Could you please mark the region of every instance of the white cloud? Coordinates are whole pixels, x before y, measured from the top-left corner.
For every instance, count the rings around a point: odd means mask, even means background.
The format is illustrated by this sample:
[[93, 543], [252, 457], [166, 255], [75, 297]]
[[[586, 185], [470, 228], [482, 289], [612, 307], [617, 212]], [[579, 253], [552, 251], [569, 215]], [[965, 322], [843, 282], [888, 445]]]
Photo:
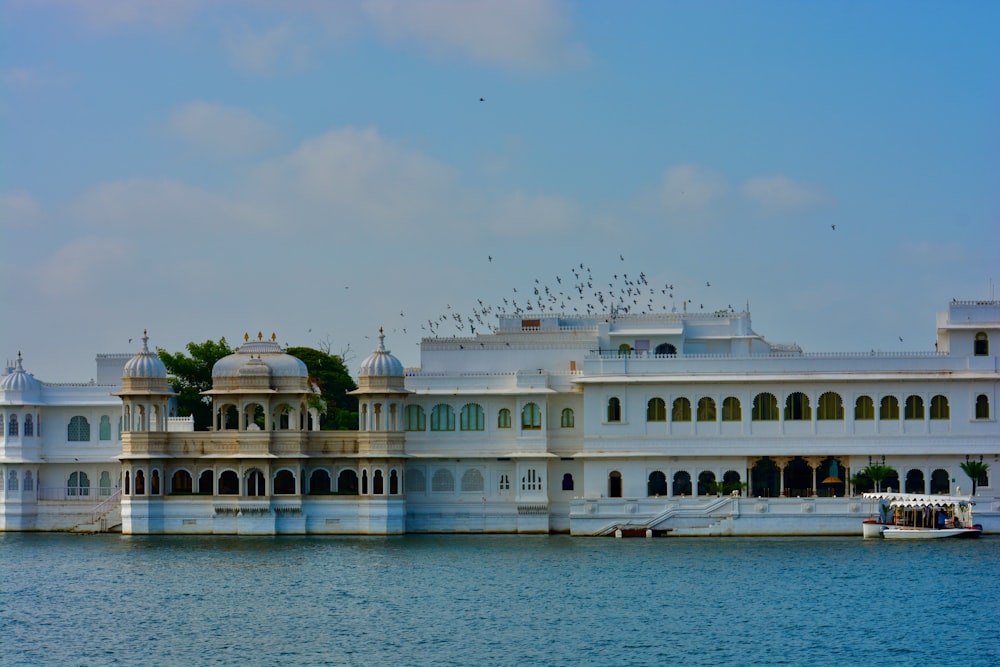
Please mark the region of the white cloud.
[[660, 201], [668, 211], [702, 211], [726, 197], [729, 189], [725, 178], [715, 170], [688, 164], [671, 166], [663, 175], [659, 189]]
[[476, 2], [461, 0], [364, 0], [363, 9], [384, 38], [390, 41], [412, 42], [437, 55], [456, 55], [516, 69], [533, 70], [549, 70], [584, 64], [588, 54], [582, 46], [571, 39], [572, 27], [567, 4], [550, 0], [483, 0]]
[[543, 234], [557, 234], [569, 230], [574, 224], [580, 222], [580, 211], [574, 202], [559, 196], [543, 195], [530, 196], [520, 192], [514, 192], [502, 198], [489, 214], [489, 226], [499, 235], [508, 235], [516, 233]]
[[378, 231], [391, 232], [421, 231], [415, 226], [448, 224], [453, 220], [451, 212], [459, 197], [455, 190], [455, 171], [448, 166], [384, 138], [374, 129], [345, 128], [334, 130], [305, 142], [288, 156], [264, 164], [253, 177], [248, 196], [266, 196], [270, 202], [289, 202], [300, 218], [312, 218], [312, 223], [339, 224], [361, 231], [373, 224]]
[[278, 139], [278, 132], [267, 123], [250, 112], [243, 109], [205, 101], [193, 101], [177, 108], [171, 115], [168, 124], [171, 131], [192, 145], [228, 156], [243, 156], [255, 154], [274, 145]]
[[50, 0], [35, 0], [35, 4], [45, 4], [76, 13], [89, 27], [103, 30], [138, 24], [151, 25], [157, 27], [171, 27], [185, 22], [204, 4], [203, 0]]
[[309, 64], [312, 55], [299, 34], [298, 36], [288, 22], [262, 32], [255, 32], [245, 28], [237, 32], [228, 32], [224, 39], [224, 47], [230, 61], [237, 69], [246, 74], [257, 75], [271, 75], [283, 72], [301, 70]]
[[[158, 244], [178, 236], [195, 232], [202, 234], [269, 227], [274, 221], [267, 217], [267, 213], [248, 203], [173, 181], [134, 179], [102, 184], [85, 193], [73, 206], [73, 212], [85, 223], [94, 227], [129, 231]], [[190, 237], [179, 238], [178, 243], [190, 243]]]
[[9, 229], [32, 227], [44, 220], [44, 211], [40, 204], [31, 196], [22, 192], [0, 193], [0, 226]]
[[826, 203], [827, 197], [820, 190], [797, 183], [783, 176], [779, 176], [751, 178], [744, 182], [741, 188], [743, 195], [754, 201], [762, 207], [773, 212], [785, 212], [800, 211], [815, 208]]
[[133, 251], [133, 244], [122, 238], [85, 238], [73, 241], [61, 247], [44, 262], [35, 268], [35, 283], [44, 297], [59, 302], [73, 302], [80, 296], [90, 298], [95, 294], [106, 294], [115, 293], [115, 283], [124, 275], [128, 275], [131, 264], [128, 260]]

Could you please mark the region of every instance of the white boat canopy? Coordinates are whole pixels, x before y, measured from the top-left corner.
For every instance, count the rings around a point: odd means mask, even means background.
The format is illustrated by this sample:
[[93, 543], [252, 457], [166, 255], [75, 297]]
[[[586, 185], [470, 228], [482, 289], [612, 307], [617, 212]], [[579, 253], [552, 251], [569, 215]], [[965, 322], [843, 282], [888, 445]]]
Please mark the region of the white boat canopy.
[[962, 496], [892, 493], [863, 493], [864, 498], [875, 500], [887, 500], [891, 507], [938, 507], [942, 508], [951, 507], [961, 504], [975, 505], [970, 497]]

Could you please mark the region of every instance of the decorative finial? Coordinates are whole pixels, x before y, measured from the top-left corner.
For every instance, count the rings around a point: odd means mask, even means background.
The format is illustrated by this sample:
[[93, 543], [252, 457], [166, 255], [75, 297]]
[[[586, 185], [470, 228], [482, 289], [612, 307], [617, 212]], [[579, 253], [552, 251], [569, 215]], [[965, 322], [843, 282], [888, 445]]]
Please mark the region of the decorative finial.
[[245, 343], [249, 341], [249, 334], [247, 331], [244, 336]]
[[258, 339], [260, 342], [263, 338], [263, 335], [261, 331], [259, 329], [258, 334]]
[[272, 342], [276, 342], [276, 333], [272, 332], [271, 336], [271, 340]]

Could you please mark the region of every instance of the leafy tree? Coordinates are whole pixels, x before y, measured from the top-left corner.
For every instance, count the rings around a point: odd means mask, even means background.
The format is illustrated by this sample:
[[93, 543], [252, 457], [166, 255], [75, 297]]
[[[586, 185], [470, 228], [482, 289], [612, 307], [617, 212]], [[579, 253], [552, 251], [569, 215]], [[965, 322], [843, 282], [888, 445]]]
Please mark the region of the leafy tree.
[[177, 393], [176, 400], [179, 416], [194, 415], [194, 426], [196, 430], [210, 430], [213, 417], [211, 403], [201, 392], [210, 390], [212, 386], [212, 369], [216, 362], [226, 356], [234, 352], [223, 337], [217, 342], [208, 339], [203, 343], [189, 342], [186, 347], [190, 357], [181, 352], [172, 354], [162, 349], [157, 349], [158, 356], [168, 370], [171, 387]]
[[969, 476], [972, 481], [972, 495], [975, 496], [977, 487], [977, 483], [983, 483], [985, 479], [990, 466], [982, 461], [974, 461], [970, 460], [960, 464], [961, 469]]
[[356, 430], [358, 423], [358, 403], [356, 397], [347, 393], [358, 388], [340, 356], [308, 347], [288, 347], [285, 352], [298, 358], [305, 363], [309, 371], [310, 380], [320, 388], [320, 405], [315, 405], [321, 413], [320, 426], [322, 430]]
[[877, 492], [881, 492], [881, 486], [883, 481], [897, 474], [896, 470], [890, 466], [882, 464], [872, 464], [860, 471], [859, 475], [871, 480], [874, 484]]

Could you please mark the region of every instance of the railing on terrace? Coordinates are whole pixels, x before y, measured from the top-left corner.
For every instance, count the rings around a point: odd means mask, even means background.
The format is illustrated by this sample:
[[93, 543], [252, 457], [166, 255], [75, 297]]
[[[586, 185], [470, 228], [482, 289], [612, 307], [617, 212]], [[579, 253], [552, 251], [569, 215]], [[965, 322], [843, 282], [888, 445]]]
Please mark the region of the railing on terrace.
[[91, 503], [112, 497], [120, 491], [111, 487], [77, 487], [60, 486], [56, 487], [37, 487], [37, 499], [41, 501], [63, 501]]
[[656, 354], [639, 352], [623, 353], [616, 350], [592, 350], [586, 354], [586, 360], [660, 360], [681, 359], [685, 360], [698, 359], [729, 359], [738, 360], [751, 359], [850, 359], [873, 358], [945, 358], [952, 356], [947, 353], [931, 351], [903, 352], [880, 351], [858, 352], [825, 352], [811, 353], [785, 352], [737, 355], [733, 354]]

